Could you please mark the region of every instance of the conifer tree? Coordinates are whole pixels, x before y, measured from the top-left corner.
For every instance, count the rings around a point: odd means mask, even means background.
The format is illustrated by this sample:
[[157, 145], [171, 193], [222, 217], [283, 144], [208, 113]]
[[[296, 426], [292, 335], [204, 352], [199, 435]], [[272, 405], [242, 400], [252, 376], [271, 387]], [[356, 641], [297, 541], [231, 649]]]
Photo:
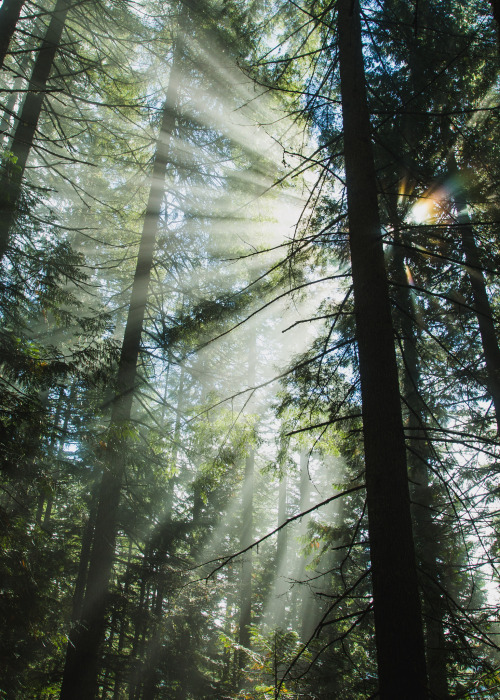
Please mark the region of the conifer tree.
[[381, 698], [398, 698], [403, 691], [409, 698], [424, 698], [428, 697], [422, 625], [411, 520], [406, 458], [388, 288], [383, 255], [369, 120], [366, 102], [358, 3], [339, 2], [339, 62], [341, 83], [350, 245], [363, 410], [364, 449], [375, 623]]
[[170, 160], [170, 149], [176, 122], [176, 114], [180, 77], [181, 45], [182, 39], [179, 35], [175, 43], [169, 80], [163, 111], [162, 123], [153, 165], [152, 181], [147, 205], [118, 370], [116, 383], [117, 393], [113, 401], [108, 441], [106, 447], [108, 457], [99, 492], [94, 534], [81, 621], [75, 642], [70, 641], [60, 700], [96, 697], [101, 648], [103, 641], [107, 595], [113, 561], [117, 531], [117, 513], [125, 471], [125, 458], [124, 439], [129, 431], [133, 397], [137, 378], [137, 368], [150, 278], [153, 260], [158, 222], [162, 207], [166, 169]]

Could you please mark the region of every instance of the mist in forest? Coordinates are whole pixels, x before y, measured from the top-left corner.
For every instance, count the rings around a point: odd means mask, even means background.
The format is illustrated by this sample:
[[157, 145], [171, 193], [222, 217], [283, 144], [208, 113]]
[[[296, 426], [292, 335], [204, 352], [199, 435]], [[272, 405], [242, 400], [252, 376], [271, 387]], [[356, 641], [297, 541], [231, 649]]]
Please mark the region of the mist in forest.
[[196, 0], [1, 0], [0, 13], [0, 700], [316, 700], [496, 698], [500, 687], [498, 461], [500, 422], [500, 352], [498, 338], [498, 81], [498, 3], [444, 0], [440, 3]]

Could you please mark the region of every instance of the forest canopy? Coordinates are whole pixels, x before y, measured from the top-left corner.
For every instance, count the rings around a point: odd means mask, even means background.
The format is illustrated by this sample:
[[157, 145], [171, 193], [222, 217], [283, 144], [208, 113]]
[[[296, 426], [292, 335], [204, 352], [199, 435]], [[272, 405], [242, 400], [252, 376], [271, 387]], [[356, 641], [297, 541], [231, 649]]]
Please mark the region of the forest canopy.
[[0, 0], [0, 659], [0, 700], [317, 700], [497, 698], [500, 692], [500, 468], [499, 234], [500, 230], [500, 4], [492, 0]]

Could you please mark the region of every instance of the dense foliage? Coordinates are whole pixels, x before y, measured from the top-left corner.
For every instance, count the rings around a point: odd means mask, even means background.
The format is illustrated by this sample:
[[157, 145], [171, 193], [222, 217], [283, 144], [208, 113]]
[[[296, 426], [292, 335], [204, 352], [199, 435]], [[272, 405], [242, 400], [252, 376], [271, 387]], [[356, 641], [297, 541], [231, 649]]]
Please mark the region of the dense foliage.
[[[496, 698], [500, 689], [498, 459], [500, 424], [500, 351], [498, 342], [499, 102], [498, 2], [351, 0], [3, 0], [0, 4], [0, 616], [0, 699], [127, 700], [439, 698]], [[425, 680], [420, 687], [398, 661], [388, 672], [386, 658], [406, 658], [382, 628], [388, 604], [379, 593], [414, 575], [415, 599], [404, 585], [392, 603], [397, 628], [419, 627]], [[371, 211], [373, 240], [360, 275], [358, 230]], [[395, 432], [403, 448], [401, 482], [376, 490], [393, 468]], [[361, 28], [358, 74], [346, 62], [346, 26], [355, 45], [358, 16]], [[356, 158], [366, 145], [367, 167], [356, 170]], [[387, 354], [393, 359], [395, 393], [391, 393]], [[355, 132], [348, 99], [357, 99]], [[400, 531], [406, 510], [410, 541]], [[350, 91], [360, 74], [367, 89]], [[392, 551], [389, 566], [378, 554]]]

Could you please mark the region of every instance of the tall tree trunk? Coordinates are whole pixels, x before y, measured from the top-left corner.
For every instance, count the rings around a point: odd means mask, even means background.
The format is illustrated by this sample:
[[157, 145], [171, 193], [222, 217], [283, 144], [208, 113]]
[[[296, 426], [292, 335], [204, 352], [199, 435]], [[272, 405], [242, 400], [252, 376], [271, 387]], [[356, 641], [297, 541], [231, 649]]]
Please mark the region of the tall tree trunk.
[[[251, 624], [252, 570], [252, 558], [251, 549], [243, 555], [240, 588], [240, 609], [239, 632], [239, 644], [247, 648], [250, 648], [250, 634], [249, 625]], [[245, 475], [243, 487], [242, 502], [242, 532], [240, 540], [240, 545], [241, 549], [245, 549], [252, 544], [253, 530], [253, 504], [254, 470], [255, 457], [253, 447], [247, 456], [245, 462]]]
[[141, 569], [139, 593], [139, 599], [133, 623], [134, 633], [130, 655], [132, 663], [128, 686], [128, 700], [135, 700], [140, 697], [140, 692], [142, 681], [142, 675], [144, 662], [143, 653], [149, 619], [147, 613], [147, 588], [146, 583], [149, 579], [149, 570], [151, 558], [152, 548], [151, 542], [148, 542], [145, 550]]
[[125, 675], [121, 661], [125, 661], [124, 647], [125, 649], [126, 634], [130, 617], [128, 612], [129, 604], [129, 595], [130, 583], [132, 576], [131, 572], [132, 562], [132, 540], [129, 540], [125, 578], [123, 588], [120, 595], [120, 600], [115, 602], [115, 614], [118, 619], [116, 625], [118, 632], [118, 639], [116, 651], [114, 651], [112, 643], [109, 643], [109, 653], [117, 659], [114, 670], [113, 700], [120, 700], [125, 679]]
[[[239, 645], [250, 648], [250, 628], [252, 613], [252, 549], [243, 554], [240, 591]], [[251, 446], [245, 461], [245, 472], [242, 497], [242, 528], [240, 542], [241, 550], [249, 547], [253, 540], [253, 503], [255, 455], [255, 447]], [[255, 385], [256, 367], [256, 329], [252, 325], [249, 343], [248, 368], [248, 385], [251, 387]], [[243, 666], [245, 657], [243, 652], [240, 656], [240, 667]]]
[[48, 28], [34, 64], [26, 98], [21, 111], [10, 149], [15, 159], [15, 163], [10, 163], [0, 178], [0, 261], [5, 254], [10, 241], [11, 231], [15, 218], [15, 214], [27, 161], [32, 147], [50, 74], [56, 53], [59, 47], [63, 30], [70, 4], [70, 0], [57, 0]]
[[[60, 428], [60, 433], [58, 438], [57, 434], [59, 431], [59, 422], [61, 415], [63, 404], [63, 399], [65, 399], [64, 387], [61, 387], [57, 405], [53, 431], [50, 442], [53, 447], [58, 443], [56, 454], [54, 456], [57, 461], [62, 458], [63, 454], [68, 425], [71, 418], [72, 407], [72, 403], [75, 393], [75, 385], [73, 384], [66, 402], [62, 426]], [[54, 479], [51, 483], [45, 510], [42, 527], [50, 532], [50, 525], [52, 510], [57, 491], [58, 482]]]
[[[295, 577], [300, 583], [296, 587], [297, 591], [295, 604], [296, 606], [297, 622], [302, 641], [307, 641], [314, 631], [316, 624], [313, 612], [312, 592], [307, 581], [308, 577], [306, 570], [309, 556], [301, 555], [299, 567]], [[309, 465], [310, 453], [306, 448], [302, 448], [300, 454], [300, 494], [299, 511], [302, 512], [308, 510], [311, 504], [311, 483], [309, 471]], [[307, 533], [308, 522], [307, 518], [300, 519], [299, 532], [300, 541]]]
[[[150, 566], [155, 569], [156, 577], [156, 595], [151, 598], [151, 622], [148, 632], [147, 644], [145, 644], [141, 667], [143, 692], [141, 696], [142, 700], [154, 700], [158, 692], [157, 686], [160, 679], [158, 667], [163, 651], [163, 638], [164, 628], [162, 623], [163, 619], [165, 591], [168, 578], [168, 554], [171, 550], [174, 537], [174, 509], [175, 487], [177, 476], [173, 475], [170, 480], [165, 498], [165, 505], [158, 528], [151, 536], [150, 542], [151, 548], [151, 561]], [[181, 364], [177, 395], [176, 418], [174, 428], [172, 452], [172, 465], [176, 467], [181, 436], [181, 422], [184, 403], [185, 367]], [[163, 416], [167, 397], [167, 385], [165, 388]]]
[[493, 402], [496, 417], [497, 431], [500, 435], [500, 351], [490, 302], [488, 296], [485, 279], [471, 221], [468, 214], [465, 194], [459, 183], [459, 169], [453, 151], [448, 159], [449, 173], [455, 181], [456, 187], [453, 197], [456, 208], [462, 243], [462, 247], [465, 257], [468, 277], [471, 288], [482, 343], [487, 373], [487, 387]]
[[[278, 506], [278, 528], [287, 520], [287, 476], [284, 472], [279, 481]], [[276, 556], [276, 569], [278, 573], [282, 563], [286, 559], [287, 545], [287, 531], [285, 527], [278, 532]]]
[[[417, 556], [422, 568], [428, 577], [424, 584], [423, 610], [425, 622], [425, 642], [430, 694], [432, 698], [443, 700], [448, 699], [447, 656], [443, 618], [446, 610], [446, 603], [442, 589], [436, 584], [440, 577], [439, 561], [442, 557], [440, 528], [433, 514], [433, 496], [428, 466], [432, 457], [432, 447], [425, 427], [427, 410], [420, 392], [421, 383], [420, 362], [417, 345], [421, 332], [414, 319], [415, 313], [405, 268], [405, 257], [401, 239], [396, 238], [394, 261], [395, 276], [398, 283], [398, 302], [401, 308], [401, 329], [404, 370], [403, 381], [405, 402], [408, 409], [407, 425], [409, 432], [408, 443], [408, 465], [412, 483], [412, 495]], [[394, 219], [394, 229], [398, 230], [397, 212]]]
[[88, 518], [85, 524], [82, 537], [78, 568], [72, 603], [72, 610], [66, 655], [63, 677], [65, 677], [75, 662], [75, 646], [78, 639], [79, 631], [79, 627], [81, 624], [86, 583], [97, 511], [97, 490], [95, 485], [92, 490]]
[[4, 1], [0, 9], [0, 69], [2, 68], [7, 54], [11, 38], [14, 33], [21, 12], [26, 0], [4, 0]]
[[362, 402], [366, 490], [368, 510], [373, 596], [380, 700], [420, 700], [428, 697], [424, 643], [411, 518], [405, 446], [391, 312], [378, 208], [376, 179], [372, 148], [370, 121], [367, 105], [358, 0], [338, 0], [339, 65], [340, 69], [349, 231]]
[[[273, 593], [273, 598], [271, 602], [271, 623], [273, 627], [277, 627], [284, 628], [286, 611], [285, 598], [288, 586], [285, 576], [287, 572], [287, 560], [288, 538], [287, 527], [281, 529], [278, 533], [274, 568], [275, 572], [275, 579]], [[278, 501], [278, 520], [277, 524], [279, 528], [287, 520], [287, 476], [284, 472], [279, 480]]]
[[107, 463], [101, 481], [92, 552], [90, 561], [81, 627], [75, 644], [74, 661], [65, 671], [61, 692], [61, 700], [93, 700], [97, 695], [97, 682], [99, 670], [100, 654], [105, 628], [106, 603], [116, 543], [118, 510], [126, 462], [126, 446], [122, 436], [130, 421], [133, 397], [137, 376], [137, 367], [158, 223], [163, 201], [166, 167], [170, 160], [172, 135], [176, 120], [176, 109], [179, 85], [180, 42], [176, 41], [161, 127], [154, 160], [152, 180], [143, 228], [117, 377], [117, 394], [113, 402], [107, 448]]

